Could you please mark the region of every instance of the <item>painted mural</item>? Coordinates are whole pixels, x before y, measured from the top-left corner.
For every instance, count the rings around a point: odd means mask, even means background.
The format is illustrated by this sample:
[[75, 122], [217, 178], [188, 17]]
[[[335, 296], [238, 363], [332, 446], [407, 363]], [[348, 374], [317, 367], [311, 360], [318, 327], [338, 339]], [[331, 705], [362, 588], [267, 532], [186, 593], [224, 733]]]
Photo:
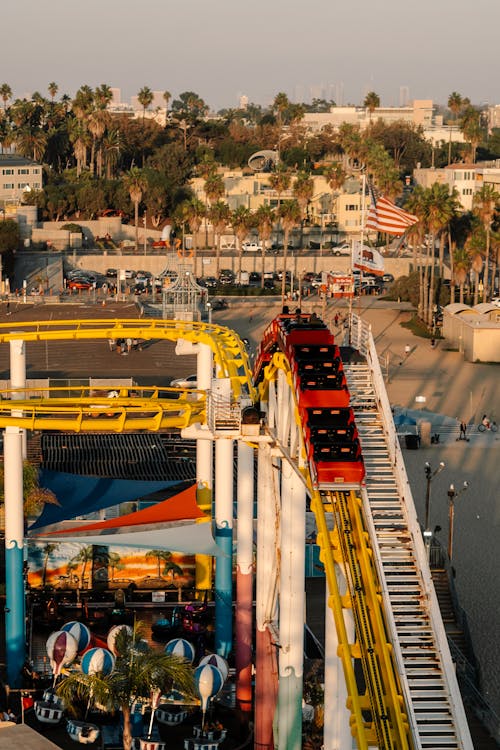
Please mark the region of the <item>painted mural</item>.
[[59, 590], [78, 589], [89, 589], [97, 586], [111, 589], [126, 588], [130, 586], [141, 589], [168, 589], [181, 591], [194, 586], [195, 558], [191, 555], [155, 549], [147, 550], [116, 546], [110, 547], [64, 542], [30, 542], [28, 546], [28, 585], [32, 588], [52, 587]]

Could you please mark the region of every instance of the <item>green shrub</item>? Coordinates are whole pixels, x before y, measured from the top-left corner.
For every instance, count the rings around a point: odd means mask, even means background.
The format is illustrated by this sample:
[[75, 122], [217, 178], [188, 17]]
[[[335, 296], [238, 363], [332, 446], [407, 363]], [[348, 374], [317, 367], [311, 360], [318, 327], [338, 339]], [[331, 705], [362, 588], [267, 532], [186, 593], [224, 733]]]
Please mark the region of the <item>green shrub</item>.
[[61, 230], [67, 231], [73, 234], [79, 233], [82, 234], [83, 232], [82, 227], [79, 225], [75, 223], [67, 223], [60, 227]]

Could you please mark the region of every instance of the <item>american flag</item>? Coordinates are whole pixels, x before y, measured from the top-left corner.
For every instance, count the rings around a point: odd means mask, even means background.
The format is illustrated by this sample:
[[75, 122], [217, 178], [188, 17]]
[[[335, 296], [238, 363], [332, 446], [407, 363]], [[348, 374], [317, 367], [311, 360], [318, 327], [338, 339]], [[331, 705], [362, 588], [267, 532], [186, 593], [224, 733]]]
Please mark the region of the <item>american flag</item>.
[[394, 203], [383, 197], [376, 197], [372, 186], [369, 186], [370, 198], [370, 206], [364, 228], [396, 236], [401, 236], [409, 227], [418, 222], [418, 217], [411, 214], [398, 207]]

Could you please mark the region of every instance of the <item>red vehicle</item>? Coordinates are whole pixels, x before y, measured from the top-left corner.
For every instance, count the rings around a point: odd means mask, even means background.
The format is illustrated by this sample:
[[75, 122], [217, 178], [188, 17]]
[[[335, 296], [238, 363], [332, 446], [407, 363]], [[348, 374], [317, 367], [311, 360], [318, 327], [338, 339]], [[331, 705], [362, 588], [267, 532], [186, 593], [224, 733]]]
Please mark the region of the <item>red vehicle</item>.
[[72, 279], [67, 281], [67, 288], [71, 290], [87, 290], [92, 288], [92, 283], [88, 281], [79, 279]]

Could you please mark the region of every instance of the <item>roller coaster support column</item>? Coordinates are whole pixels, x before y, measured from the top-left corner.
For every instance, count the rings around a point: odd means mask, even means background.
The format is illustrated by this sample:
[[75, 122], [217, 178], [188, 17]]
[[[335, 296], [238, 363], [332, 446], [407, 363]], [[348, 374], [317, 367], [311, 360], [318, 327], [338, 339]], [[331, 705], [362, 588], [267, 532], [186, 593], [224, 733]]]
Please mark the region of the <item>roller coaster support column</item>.
[[236, 698], [239, 708], [246, 713], [252, 710], [252, 626], [253, 588], [253, 543], [254, 461], [254, 451], [252, 447], [239, 440], [238, 447], [237, 505], [236, 599], [235, 646], [236, 676]]
[[[211, 514], [213, 482], [213, 440], [198, 439], [196, 450], [196, 474], [198, 487], [197, 494], [197, 500], [201, 510], [207, 514]], [[213, 357], [211, 348], [205, 344], [198, 344], [197, 365], [197, 384], [199, 389], [210, 389], [211, 385], [213, 364]], [[205, 555], [196, 555], [196, 570], [195, 574], [196, 586], [197, 590], [210, 590], [212, 586], [212, 557]], [[200, 428], [208, 430], [205, 424]]]
[[256, 584], [256, 664], [255, 687], [255, 741], [254, 746], [256, 750], [274, 750], [273, 731], [273, 723], [276, 706], [277, 686], [276, 641], [271, 634], [271, 628], [276, 619], [276, 555], [277, 549], [276, 486], [270, 445], [260, 443], [258, 458], [258, 489]]
[[[19, 389], [24, 389], [26, 385], [26, 344], [24, 340], [20, 339], [10, 341], [10, 378], [11, 388]], [[21, 430], [22, 440], [23, 459], [27, 459], [27, 437], [26, 430]], [[18, 393], [12, 394], [12, 400], [25, 399], [25, 393], [21, 390]]]
[[280, 578], [279, 663], [278, 724], [278, 749], [283, 750], [300, 750], [302, 743], [302, 694], [304, 653], [305, 571], [305, 486], [290, 464], [283, 460], [282, 465], [281, 505], [281, 563]]
[[215, 541], [224, 551], [226, 557], [219, 557], [216, 562], [215, 587], [215, 649], [218, 654], [224, 657], [228, 656], [232, 649], [232, 561], [233, 527], [233, 440], [219, 437], [216, 441], [215, 452]]
[[[347, 696], [346, 684], [341, 659], [337, 656], [339, 643], [335, 626], [333, 622], [332, 610], [326, 605], [325, 610], [325, 684], [324, 707], [324, 750], [336, 750], [340, 748], [353, 748], [353, 741], [350, 724], [350, 713], [346, 706]], [[354, 624], [351, 609], [344, 609], [343, 612], [347, 635], [350, 643], [354, 643]], [[342, 571], [339, 567], [335, 566], [339, 590], [345, 592], [347, 587]], [[326, 602], [328, 601], [329, 591], [326, 585]]]
[[22, 431], [15, 427], [7, 427], [4, 434], [4, 486], [5, 508], [5, 542], [6, 596], [5, 621], [6, 637], [7, 676], [10, 687], [19, 687], [22, 668], [26, 658], [25, 599], [23, 571], [23, 546], [24, 532]]

